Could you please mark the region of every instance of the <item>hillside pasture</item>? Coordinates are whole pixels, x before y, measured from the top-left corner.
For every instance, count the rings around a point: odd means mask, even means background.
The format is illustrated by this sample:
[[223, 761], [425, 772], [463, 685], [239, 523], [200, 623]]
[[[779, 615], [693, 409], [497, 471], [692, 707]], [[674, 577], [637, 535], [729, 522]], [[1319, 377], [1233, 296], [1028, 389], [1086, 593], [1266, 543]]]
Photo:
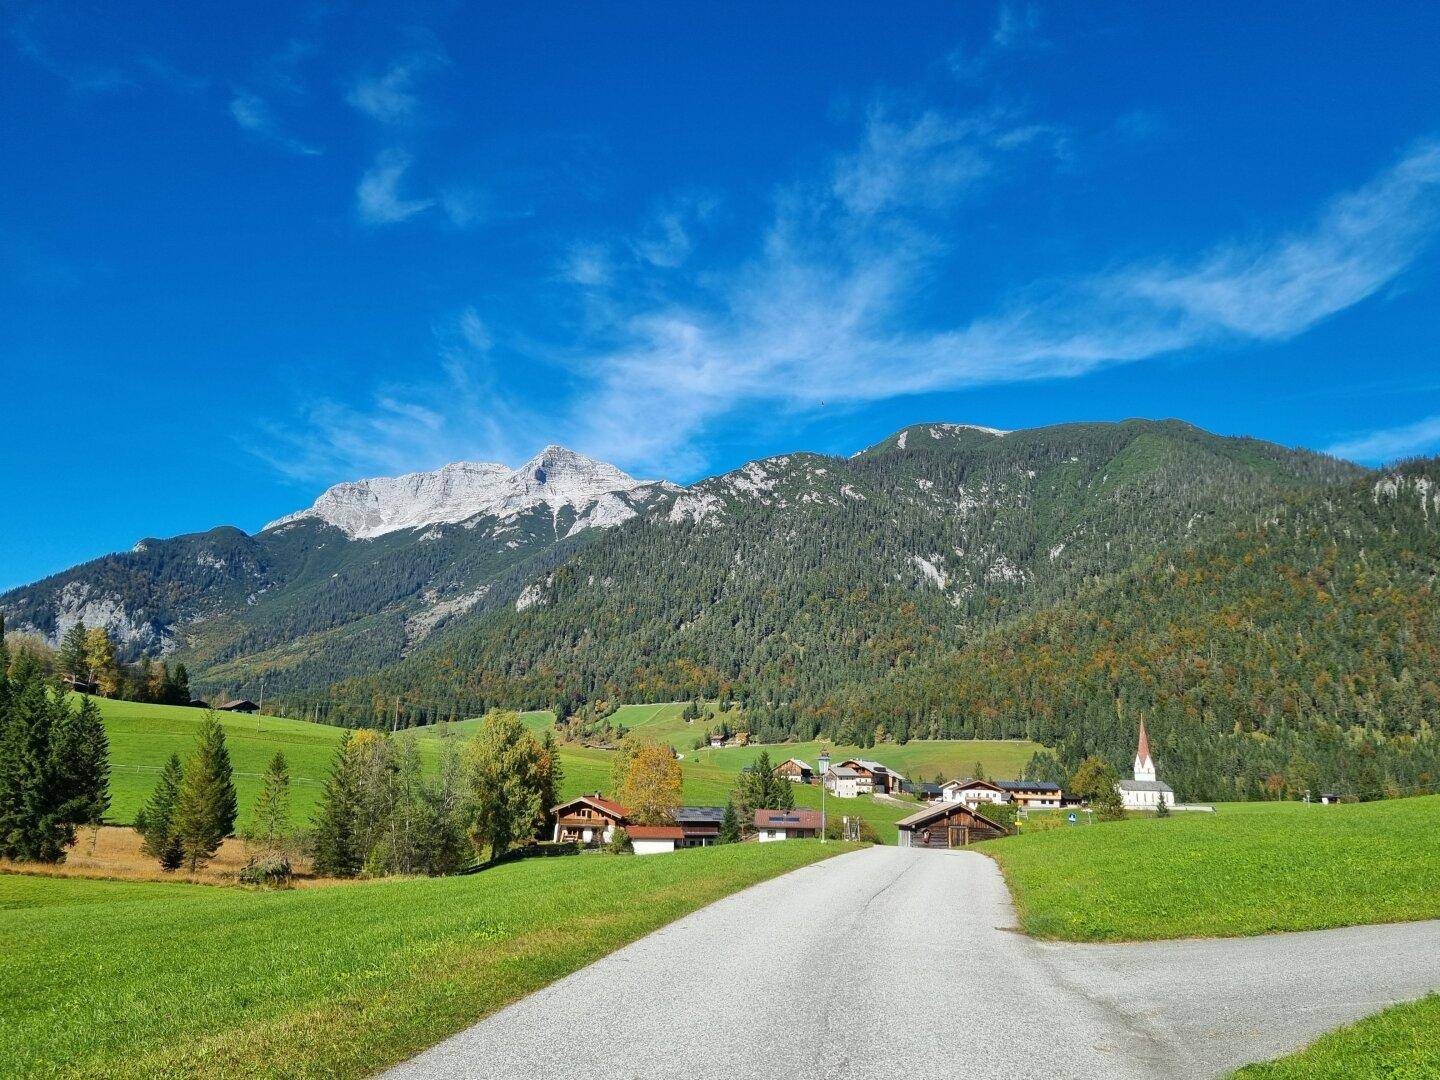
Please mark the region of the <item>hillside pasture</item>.
[[1143, 816], [1116, 822], [1052, 829], [986, 842], [978, 848], [998, 861], [1012, 891], [1022, 930], [1040, 938], [1081, 941], [1145, 940], [1201, 936], [1236, 936], [1440, 917], [1440, 795], [1345, 805], [1282, 803], [1219, 804], [1216, 814], [1178, 813], [1166, 818]]
[[0, 874], [0, 986], [0, 1057], [6, 1076], [167, 1077], [366, 1077], [468, 1026], [494, 1010], [719, 897], [852, 847], [794, 841], [686, 850], [658, 858], [589, 855], [519, 862], [467, 877], [378, 881], [326, 888], [269, 892], [196, 885], [117, 882]]

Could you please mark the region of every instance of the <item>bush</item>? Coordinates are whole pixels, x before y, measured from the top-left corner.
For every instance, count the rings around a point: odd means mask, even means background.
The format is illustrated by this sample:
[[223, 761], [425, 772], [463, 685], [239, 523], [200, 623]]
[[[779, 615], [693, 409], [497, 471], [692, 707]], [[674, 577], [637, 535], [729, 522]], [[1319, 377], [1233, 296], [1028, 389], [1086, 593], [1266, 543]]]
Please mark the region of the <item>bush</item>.
[[627, 830], [618, 825], [614, 830], [612, 837], [606, 847], [607, 851], [612, 854], [623, 854], [633, 852], [633, 846]]
[[1004, 802], [1002, 803], [984, 803], [977, 807], [976, 812], [998, 825], [1013, 831], [1016, 823], [1018, 808], [1014, 802]]
[[[877, 844], [881, 842], [880, 836], [872, 823], [860, 816], [851, 816], [850, 821], [852, 828], [858, 824], [858, 838], [861, 842]], [[838, 840], [845, 839], [845, 826], [842, 815], [831, 814], [827, 816], [825, 832], [826, 839]]]
[[279, 888], [284, 888], [290, 885], [294, 873], [289, 860], [283, 853], [266, 852], [250, 857], [238, 875], [242, 884]]

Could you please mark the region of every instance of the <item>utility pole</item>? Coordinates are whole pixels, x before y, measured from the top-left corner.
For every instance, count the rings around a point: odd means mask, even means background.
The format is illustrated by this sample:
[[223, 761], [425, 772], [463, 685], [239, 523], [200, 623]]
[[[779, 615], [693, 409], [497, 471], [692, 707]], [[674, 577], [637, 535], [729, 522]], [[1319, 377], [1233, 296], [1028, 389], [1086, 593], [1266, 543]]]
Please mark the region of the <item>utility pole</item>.
[[819, 762], [822, 792], [822, 825], [820, 835], [820, 840], [822, 844], [826, 841], [826, 779], [830, 760], [828, 751], [823, 750], [819, 756]]

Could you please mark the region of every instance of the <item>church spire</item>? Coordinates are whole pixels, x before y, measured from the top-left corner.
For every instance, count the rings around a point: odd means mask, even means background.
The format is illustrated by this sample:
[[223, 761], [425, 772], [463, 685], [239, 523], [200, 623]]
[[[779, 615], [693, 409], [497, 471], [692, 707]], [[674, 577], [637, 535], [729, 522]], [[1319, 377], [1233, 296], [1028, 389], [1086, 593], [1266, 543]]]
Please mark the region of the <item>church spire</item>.
[[1143, 719], [1140, 721], [1138, 745], [1134, 765], [1134, 778], [1138, 781], [1155, 781], [1157, 777], [1156, 768], [1154, 764], [1149, 745], [1148, 735]]

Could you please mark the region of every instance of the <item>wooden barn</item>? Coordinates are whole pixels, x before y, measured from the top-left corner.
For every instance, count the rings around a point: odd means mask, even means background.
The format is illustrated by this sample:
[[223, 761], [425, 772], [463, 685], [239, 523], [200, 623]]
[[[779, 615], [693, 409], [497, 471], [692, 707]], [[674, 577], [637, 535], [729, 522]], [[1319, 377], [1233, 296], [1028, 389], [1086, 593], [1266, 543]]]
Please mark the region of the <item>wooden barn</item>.
[[1008, 831], [1005, 827], [985, 817], [975, 809], [961, 802], [941, 802], [898, 821], [899, 843], [901, 847], [946, 849], [964, 847], [974, 842], [1008, 835]]
[[260, 706], [248, 699], [235, 699], [216, 706], [215, 710], [222, 711], [251, 714], [258, 713]]
[[806, 762], [792, 756], [773, 768], [774, 775], [799, 783], [812, 783], [814, 775], [811, 766]]

